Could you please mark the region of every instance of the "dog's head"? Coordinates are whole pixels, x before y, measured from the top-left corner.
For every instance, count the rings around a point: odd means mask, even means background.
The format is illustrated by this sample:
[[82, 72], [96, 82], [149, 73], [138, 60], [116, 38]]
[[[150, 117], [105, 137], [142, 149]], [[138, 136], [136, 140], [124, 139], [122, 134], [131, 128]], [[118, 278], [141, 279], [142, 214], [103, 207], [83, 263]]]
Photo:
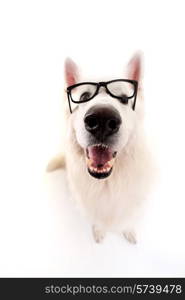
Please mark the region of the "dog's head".
[[[87, 169], [90, 175], [96, 178], [101, 179], [108, 177], [111, 173], [114, 166], [114, 161], [119, 154], [125, 147], [133, 135], [138, 122], [142, 118], [141, 108], [142, 104], [141, 95], [141, 54], [136, 54], [131, 60], [128, 65], [123, 80], [111, 80], [107, 82], [82, 82], [78, 68], [71, 59], [67, 59], [65, 63], [65, 76], [69, 102], [72, 107], [71, 112], [73, 112], [68, 114], [70, 123], [75, 136], [76, 141], [81, 149], [82, 149], [86, 159]], [[74, 101], [76, 106], [73, 108]]]

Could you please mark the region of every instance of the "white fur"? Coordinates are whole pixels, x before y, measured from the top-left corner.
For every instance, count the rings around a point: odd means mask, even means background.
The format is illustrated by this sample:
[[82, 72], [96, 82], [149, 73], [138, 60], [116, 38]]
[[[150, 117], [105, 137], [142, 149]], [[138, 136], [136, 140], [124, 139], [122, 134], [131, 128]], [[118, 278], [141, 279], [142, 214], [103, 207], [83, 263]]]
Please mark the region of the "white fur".
[[[96, 98], [84, 104], [80, 104], [78, 108], [71, 114], [66, 112], [67, 129], [65, 152], [65, 160], [68, 180], [72, 196], [87, 216], [93, 227], [93, 234], [96, 242], [100, 242], [108, 231], [114, 231], [122, 233], [132, 243], [136, 243], [136, 234], [137, 224], [142, 215], [143, 208], [149, 192], [153, 176], [153, 166], [146, 140], [143, 127], [143, 110], [144, 102], [142, 98], [142, 91], [140, 87], [138, 94], [135, 111], [132, 110], [131, 105], [125, 105], [114, 99], [104, 93], [100, 93]], [[93, 177], [88, 173], [85, 158], [84, 150], [87, 146], [88, 142], [88, 134], [85, 129], [83, 121], [85, 114], [89, 108], [100, 103], [105, 105], [109, 104], [118, 110], [121, 116], [122, 122], [119, 132], [119, 137], [114, 146], [118, 153], [114, 164], [112, 173], [108, 178], [99, 180]]]
[[150, 184], [153, 170], [152, 167], [150, 155], [143, 135], [139, 128], [136, 129], [134, 134], [124, 148], [118, 155], [115, 161], [112, 174], [107, 179], [99, 180], [92, 177], [88, 174], [86, 165], [84, 152], [79, 146], [76, 140], [74, 131], [71, 127], [70, 135], [66, 147], [66, 162], [68, 179], [71, 191], [74, 198], [89, 218], [90, 222], [94, 225], [98, 226], [103, 232], [115, 230], [120, 232], [136, 230], [137, 222], [141, 216], [143, 205], [150, 189]]

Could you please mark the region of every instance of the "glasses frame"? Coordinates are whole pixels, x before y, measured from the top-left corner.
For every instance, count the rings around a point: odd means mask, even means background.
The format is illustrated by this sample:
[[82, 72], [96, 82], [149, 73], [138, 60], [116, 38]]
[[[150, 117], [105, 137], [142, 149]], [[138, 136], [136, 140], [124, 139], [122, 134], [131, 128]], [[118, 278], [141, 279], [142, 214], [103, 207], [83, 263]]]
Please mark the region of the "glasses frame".
[[[67, 87], [66, 92], [67, 92], [69, 107], [71, 114], [72, 112], [72, 110], [70, 101], [72, 101], [74, 103], [82, 103], [87, 102], [94, 98], [99, 92], [100, 87], [104, 87], [106, 91], [106, 93], [110, 95], [112, 97], [121, 100], [123, 100], [123, 98], [112, 94], [107, 87], [107, 85], [114, 82], [118, 82], [122, 81], [123, 82], [127, 82], [133, 84], [134, 88], [134, 92], [132, 96], [126, 97], [128, 100], [132, 98], [134, 98], [134, 103], [133, 101], [132, 109], [135, 110], [136, 101], [138, 88], [138, 81], [134, 80], [126, 79], [117, 79], [113, 80], [104, 82], [81, 82]], [[75, 88], [84, 84], [88, 84], [96, 86], [96, 90], [93, 96], [86, 100], [76, 101], [72, 99], [71, 91]]]

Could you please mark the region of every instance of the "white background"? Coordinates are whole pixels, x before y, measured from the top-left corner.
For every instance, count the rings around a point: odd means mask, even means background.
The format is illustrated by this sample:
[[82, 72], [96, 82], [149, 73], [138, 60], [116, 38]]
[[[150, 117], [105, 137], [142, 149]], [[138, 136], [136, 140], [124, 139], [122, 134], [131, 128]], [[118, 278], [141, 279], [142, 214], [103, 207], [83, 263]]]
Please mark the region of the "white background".
[[[184, 1], [118, 1], [81, 1], [47, 1], [0, 1], [0, 174], [0, 276], [122, 276], [185, 276], [185, 193], [184, 189], [185, 165], [185, 45], [184, 38], [185, 34]], [[118, 236], [109, 234], [102, 245], [98, 245], [94, 243], [88, 221], [81, 216], [71, 202], [66, 180], [65, 170], [49, 174], [45, 174], [45, 167], [50, 158], [62, 148], [62, 119], [63, 63], [66, 56], [70, 56], [85, 70], [96, 73], [102, 70], [113, 75], [117, 69], [121, 70], [132, 54], [139, 49], [143, 50], [145, 57], [145, 78], [144, 82], [146, 103], [147, 127], [160, 169], [160, 180], [149, 202], [149, 208], [144, 221], [143, 230], [138, 244], [134, 246]]]

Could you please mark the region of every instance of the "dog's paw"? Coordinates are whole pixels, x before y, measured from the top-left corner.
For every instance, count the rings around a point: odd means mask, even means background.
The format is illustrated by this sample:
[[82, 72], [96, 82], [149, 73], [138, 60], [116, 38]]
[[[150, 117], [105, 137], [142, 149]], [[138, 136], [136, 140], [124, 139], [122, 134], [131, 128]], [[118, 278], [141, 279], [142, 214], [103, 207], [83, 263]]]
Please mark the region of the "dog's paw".
[[99, 228], [95, 225], [93, 225], [92, 230], [94, 239], [96, 243], [101, 243], [103, 240], [105, 236], [105, 232]]
[[136, 244], [137, 242], [136, 234], [135, 231], [123, 231], [123, 235], [126, 239], [126, 240], [132, 244]]
[[65, 158], [63, 154], [60, 154], [58, 155], [51, 160], [48, 164], [46, 170], [47, 172], [51, 172], [61, 168], [64, 168], [65, 166]]

